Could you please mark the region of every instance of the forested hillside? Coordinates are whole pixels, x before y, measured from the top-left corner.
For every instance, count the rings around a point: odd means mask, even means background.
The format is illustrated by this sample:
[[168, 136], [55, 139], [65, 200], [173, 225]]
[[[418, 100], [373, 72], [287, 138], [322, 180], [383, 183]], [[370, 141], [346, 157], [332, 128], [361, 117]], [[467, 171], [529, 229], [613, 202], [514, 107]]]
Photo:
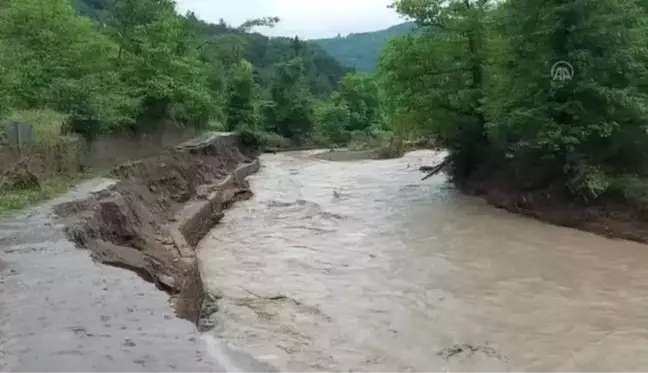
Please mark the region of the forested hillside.
[[407, 35], [415, 26], [413, 22], [409, 22], [393, 26], [387, 29], [373, 32], [353, 33], [346, 36], [340, 36], [333, 38], [311, 40], [316, 44], [320, 46], [328, 53], [339, 61], [345, 66], [354, 67], [357, 71], [366, 72], [373, 72], [377, 69], [377, 64], [380, 54], [391, 38]]
[[[646, 197], [648, 166], [648, 3], [631, 0], [565, 0], [558, 3], [541, 0], [398, 0], [394, 6], [402, 14], [416, 20], [422, 29], [417, 37], [403, 37], [392, 41], [381, 57], [379, 73], [390, 124], [396, 129], [426, 133], [451, 151], [453, 178], [460, 185], [481, 185], [478, 189], [493, 187], [506, 191], [539, 191], [534, 200], [548, 204], [555, 198], [568, 198], [585, 204], [606, 197], [606, 201], [629, 202], [643, 211], [648, 205]], [[525, 198], [522, 205], [534, 204], [530, 198]]]
[[[0, 3], [0, 119], [23, 112], [48, 110], [65, 119], [63, 130], [91, 137], [104, 132], [153, 130], [165, 123], [202, 128], [248, 131], [298, 142], [315, 142], [321, 145], [346, 144], [355, 140], [379, 140], [400, 153], [402, 141], [425, 135], [451, 151], [453, 179], [462, 186], [476, 181], [503, 185], [512, 190], [541, 191], [586, 203], [607, 197], [614, 201], [628, 201], [648, 210], [648, 51], [648, 2], [632, 0], [564, 0], [559, 5], [542, 0], [396, 0], [394, 9], [417, 24], [415, 35], [407, 32], [414, 26], [408, 23], [382, 32], [358, 34], [314, 43], [290, 38], [269, 38], [251, 31], [258, 25], [271, 25], [280, 20], [272, 18], [254, 19], [242, 25], [208, 24], [192, 14], [177, 15], [173, 0], [7, 0]], [[391, 36], [381, 54], [377, 73], [349, 71], [324, 50], [360, 70], [372, 70], [373, 59]], [[571, 67], [555, 74], [557, 64]]]
[[[229, 25], [222, 21], [218, 24], [211, 24], [200, 20], [192, 12], [184, 16], [193, 24], [193, 29], [198, 37], [211, 44], [224, 44], [236, 55], [232, 58], [244, 58], [252, 64], [260, 75], [267, 78], [274, 63], [287, 60], [298, 55], [304, 60], [309, 83], [314, 92], [320, 95], [330, 94], [335, 88], [340, 79], [351, 70], [344, 67], [321, 48], [297, 39], [285, 38], [270, 38], [252, 31], [254, 26], [270, 24], [278, 20], [272, 18], [253, 20], [243, 25]], [[111, 0], [74, 0], [75, 7], [80, 14], [102, 21], [110, 7]]]
[[75, 132], [90, 138], [100, 133], [125, 130], [148, 131], [168, 122], [183, 126], [273, 132], [296, 142], [307, 141], [319, 134], [318, 113], [327, 106], [339, 84], [351, 70], [344, 67], [318, 46], [295, 38], [269, 38], [252, 31], [256, 25], [272, 25], [280, 20], [271, 17], [251, 20], [242, 25], [212, 24], [201, 21], [193, 14], [177, 15], [173, 0], [10, 0], [0, 3], [0, 86], [0, 118], [26, 111], [51, 110], [66, 117], [62, 130]]

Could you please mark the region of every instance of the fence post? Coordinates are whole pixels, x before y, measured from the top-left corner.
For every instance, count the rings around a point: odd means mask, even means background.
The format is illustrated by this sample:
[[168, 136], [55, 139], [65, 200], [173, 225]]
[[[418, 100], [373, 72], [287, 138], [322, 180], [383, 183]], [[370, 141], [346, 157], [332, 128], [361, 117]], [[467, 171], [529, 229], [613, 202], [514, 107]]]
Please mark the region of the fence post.
[[24, 157], [23, 156], [23, 141], [22, 136], [18, 122], [13, 123], [16, 134], [19, 150], [19, 161], [22, 162]]

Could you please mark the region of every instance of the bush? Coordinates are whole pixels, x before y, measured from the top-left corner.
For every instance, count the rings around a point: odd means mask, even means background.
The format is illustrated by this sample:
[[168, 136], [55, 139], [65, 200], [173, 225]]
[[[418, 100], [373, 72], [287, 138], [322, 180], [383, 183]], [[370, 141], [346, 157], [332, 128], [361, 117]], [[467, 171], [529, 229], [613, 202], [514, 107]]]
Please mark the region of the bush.
[[604, 193], [609, 188], [610, 182], [606, 174], [598, 167], [585, 164], [583, 164], [569, 168], [566, 171], [571, 175], [567, 181], [567, 186], [573, 196], [586, 202], [592, 200], [596, 199]]
[[207, 129], [211, 131], [224, 132], [226, 131], [226, 127], [225, 126], [222, 122], [215, 120], [210, 120], [207, 125]]
[[349, 148], [353, 150], [380, 149], [381, 148], [389, 147], [394, 137], [392, 132], [374, 129], [370, 129], [369, 131], [353, 131], [351, 134], [351, 139], [349, 143]]
[[244, 146], [254, 150], [259, 150], [262, 146], [262, 140], [261, 136], [258, 132], [251, 130], [247, 129], [243, 129], [238, 131], [238, 135], [241, 143]]
[[640, 208], [642, 210], [648, 210], [648, 178], [635, 175], [623, 175], [614, 178], [610, 184], [609, 191], [612, 195], [622, 198], [624, 202], [632, 206]]
[[12, 112], [6, 119], [2, 121], [2, 125], [3, 129], [15, 122], [17, 122], [31, 125], [33, 130], [33, 139], [35, 143], [42, 144], [53, 144], [58, 143], [62, 135], [63, 128], [68, 116], [64, 114], [48, 109], [40, 110], [25, 110]]
[[351, 136], [347, 128], [349, 126], [350, 116], [349, 109], [346, 104], [337, 104], [329, 102], [322, 102], [317, 106], [315, 111], [316, 125], [315, 135], [320, 142], [326, 142], [327, 144], [339, 145], [346, 144], [350, 140]]
[[292, 144], [290, 140], [278, 134], [273, 132], [268, 132], [262, 131], [257, 133], [261, 136], [262, 146], [275, 149], [285, 149], [289, 148]]

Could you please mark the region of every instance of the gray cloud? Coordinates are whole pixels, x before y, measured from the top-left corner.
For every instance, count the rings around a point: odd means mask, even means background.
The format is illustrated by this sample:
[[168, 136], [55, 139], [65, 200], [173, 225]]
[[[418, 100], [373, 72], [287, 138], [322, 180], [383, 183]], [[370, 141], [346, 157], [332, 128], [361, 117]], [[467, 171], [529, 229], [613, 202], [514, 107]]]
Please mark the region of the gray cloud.
[[238, 25], [250, 18], [269, 16], [279, 16], [282, 22], [273, 29], [260, 29], [256, 31], [272, 36], [298, 36], [308, 39], [334, 36], [339, 33], [343, 35], [354, 32], [372, 31], [388, 27], [403, 21], [393, 10], [386, 8], [393, 0], [217, 0], [176, 0], [179, 11], [183, 13], [189, 10], [194, 11], [199, 18], [211, 22], [217, 22], [221, 17], [233, 25]]

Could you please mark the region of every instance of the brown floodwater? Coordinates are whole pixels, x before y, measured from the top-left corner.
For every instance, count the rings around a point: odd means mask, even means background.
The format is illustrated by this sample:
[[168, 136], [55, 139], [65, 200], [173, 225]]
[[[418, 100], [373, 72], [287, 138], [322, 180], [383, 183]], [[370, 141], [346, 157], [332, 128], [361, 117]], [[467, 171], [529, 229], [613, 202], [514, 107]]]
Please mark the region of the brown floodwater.
[[609, 239], [574, 230], [553, 226], [498, 210], [477, 198], [460, 195], [441, 174], [422, 182], [418, 166], [438, 162], [443, 154], [418, 150], [398, 160], [331, 162], [312, 157], [312, 151], [263, 156], [263, 171], [250, 178], [256, 198], [236, 205], [199, 246], [205, 280], [210, 291], [221, 294], [220, 311], [213, 316], [219, 325], [205, 337], [211, 345], [224, 344], [286, 371], [522, 371], [638, 371], [648, 369], [648, 246]]

